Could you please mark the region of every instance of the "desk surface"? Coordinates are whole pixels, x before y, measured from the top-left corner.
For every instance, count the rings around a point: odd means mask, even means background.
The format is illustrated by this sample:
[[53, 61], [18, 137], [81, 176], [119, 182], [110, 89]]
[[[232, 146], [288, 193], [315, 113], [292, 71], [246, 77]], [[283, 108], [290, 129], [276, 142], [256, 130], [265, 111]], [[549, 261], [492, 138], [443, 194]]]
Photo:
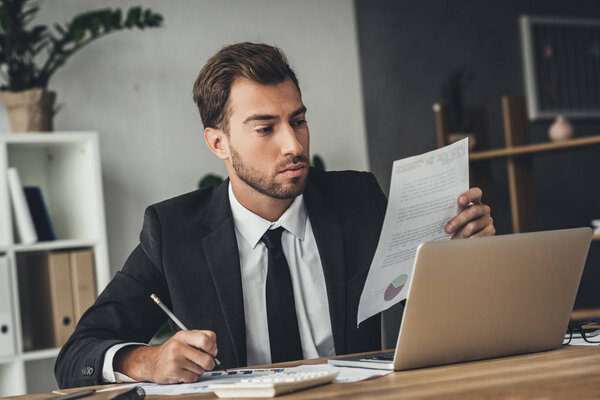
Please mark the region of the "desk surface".
[[[328, 385], [279, 397], [283, 399], [323, 399], [342, 398], [346, 400], [363, 399], [423, 399], [432, 398], [441, 399], [450, 398], [473, 399], [530, 399], [534, 398], [553, 399], [579, 399], [600, 398], [600, 346], [565, 346], [552, 351], [457, 364], [392, 373], [384, 377], [366, 381], [353, 383]], [[21, 400], [27, 399], [38, 400], [47, 398], [50, 394], [39, 394], [12, 397]], [[179, 396], [188, 399], [194, 398], [209, 399], [217, 398], [212, 394]], [[324, 362], [326, 359], [303, 360], [302, 364], [316, 364]], [[151, 396], [150, 399], [175, 399], [171, 396]], [[283, 363], [276, 366], [292, 366], [300, 363]]]

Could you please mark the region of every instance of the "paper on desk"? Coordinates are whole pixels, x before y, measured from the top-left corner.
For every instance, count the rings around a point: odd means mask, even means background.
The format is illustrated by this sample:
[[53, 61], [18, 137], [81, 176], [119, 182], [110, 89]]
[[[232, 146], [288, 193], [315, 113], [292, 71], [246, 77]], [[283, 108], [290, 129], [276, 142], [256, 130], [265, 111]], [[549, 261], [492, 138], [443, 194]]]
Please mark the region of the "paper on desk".
[[456, 202], [459, 195], [469, 190], [468, 143], [466, 138], [455, 143], [421, 155], [399, 160], [393, 163], [389, 200], [379, 241], [360, 300], [357, 319], [359, 323], [401, 301], [406, 299], [412, 273], [416, 249], [420, 243], [448, 239], [452, 236], [444, 232], [444, 225], [460, 211]]
[[142, 387], [147, 395], [180, 395], [212, 392], [208, 387], [209, 384], [232, 383], [238, 382], [245, 378], [251, 378], [285, 372], [292, 372], [327, 371], [335, 370], [340, 372], [338, 376], [333, 382], [338, 383], [356, 382], [385, 375], [392, 371], [377, 370], [362, 368], [353, 368], [337, 367], [326, 364], [319, 364], [317, 365], [306, 365], [288, 368], [266, 369], [251, 369], [230, 371], [230, 373], [212, 372], [207, 372], [201, 376], [198, 382], [183, 384], [171, 384], [137, 383], [128, 385], [124, 385], [100, 390], [102, 392], [106, 391], [119, 390], [131, 387], [138, 386]]
[[339, 373], [333, 382], [334, 383], [344, 383], [355, 382], [374, 378], [386, 375], [392, 372], [388, 370], [379, 370], [366, 368], [344, 367], [335, 366], [328, 364], [318, 364], [314, 365], [303, 365], [292, 368], [287, 368], [285, 372], [306, 372], [329, 371], [338, 371]]
[[600, 344], [600, 342], [592, 343], [589, 342], [584, 340], [583, 338], [573, 338], [569, 344], [570, 345], [574, 345], [595, 346], [599, 346]]
[[235, 370], [227, 372], [219, 371], [209, 371], [204, 373], [197, 382], [182, 384], [160, 384], [145, 382], [141, 382], [128, 385], [124, 385], [105, 389], [101, 391], [109, 391], [138, 386], [142, 387], [147, 395], [177, 395], [213, 392], [207, 388], [209, 384], [224, 383], [233, 383], [245, 378], [253, 377], [257, 377], [279, 373], [286, 371], [288, 369], [278, 368], [270, 369], [253, 369]]

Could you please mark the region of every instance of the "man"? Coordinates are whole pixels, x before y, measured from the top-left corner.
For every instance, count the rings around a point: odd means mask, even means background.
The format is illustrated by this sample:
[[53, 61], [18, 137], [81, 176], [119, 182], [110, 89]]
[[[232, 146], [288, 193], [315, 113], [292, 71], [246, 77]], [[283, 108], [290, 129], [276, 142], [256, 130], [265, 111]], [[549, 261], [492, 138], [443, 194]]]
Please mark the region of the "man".
[[[386, 207], [385, 197], [372, 174], [348, 171], [326, 172], [309, 169], [309, 133], [297, 79], [280, 50], [264, 44], [241, 43], [223, 48], [206, 63], [194, 86], [194, 98], [201, 114], [207, 146], [225, 163], [230, 178], [221, 185], [189, 193], [148, 207], [138, 246], [81, 321], [59, 355], [55, 369], [59, 386], [80, 386], [133, 379], [165, 383], [195, 381], [205, 371], [213, 368], [216, 355], [227, 368], [380, 349], [380, 321], [377, 315], [356, 326], [358, 302], [378, 240]], [[481, 190], [472, 188], [456, 201], [465, 208], [444, 227], [455, 238], [495, 234], [489, 207], [481, 204]], [[144, 346], [167, 317], [150, 299], [150, 293], [156, 293], [190, 331], [181, 331], [159, 346]]]

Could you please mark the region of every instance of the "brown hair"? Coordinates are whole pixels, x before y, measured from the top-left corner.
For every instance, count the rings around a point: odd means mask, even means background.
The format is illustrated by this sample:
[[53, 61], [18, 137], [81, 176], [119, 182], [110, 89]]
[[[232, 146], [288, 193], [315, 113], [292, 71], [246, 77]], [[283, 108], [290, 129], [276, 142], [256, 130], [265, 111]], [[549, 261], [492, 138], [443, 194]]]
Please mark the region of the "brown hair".
[[231, 87], [235, 79], [241, 77], [262, 84], [275, 84], [283, 82], [289, 77], [300, 91], [297, 79], [294, 72], [289, 65], [286, 57], [279, 48], [265, 44], [245, 42], [226, 46], [210, 58], [200, 72], [194, 84], [193, 91], [193, 98], [199, 110], [204, 127], [210, 127], [227, 131], [228, 126], [228, 110], [227, 105]]

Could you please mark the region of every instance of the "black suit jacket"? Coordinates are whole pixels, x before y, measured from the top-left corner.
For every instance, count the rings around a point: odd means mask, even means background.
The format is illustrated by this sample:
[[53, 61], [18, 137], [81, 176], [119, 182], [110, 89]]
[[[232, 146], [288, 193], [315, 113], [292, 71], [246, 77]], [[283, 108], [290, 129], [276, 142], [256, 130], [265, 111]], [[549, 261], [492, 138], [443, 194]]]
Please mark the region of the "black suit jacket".
[[[147, 342], [167, 318], [149, 297], [155, 292], [189, 329], [213, 330], [216, 334], [220, 361], [227, 367], [246, 366], [245, 321], [253, 316], [244, 315], [241, 275], [238, 250], [226, 183], [193, 192], [147, 207], [139, 244], [93, 305], [82, 317], [73, 334], [61, 350], [55, 366], [56, 377], [60, 387], [68, 387], [101, 384], [104, 353], [113, 345], [124, 342]], [[305, 201], [322, 263], [326, 283], [335, 349], [338, 355], [380, 349], [380, 316], [371, 317], [357, 328], [357, 310], [361, 293], [378, 240], [385, 212], [386, 199], [372, 174], [351, 171], [325, 172], [311, 169], [305, 191]]]

